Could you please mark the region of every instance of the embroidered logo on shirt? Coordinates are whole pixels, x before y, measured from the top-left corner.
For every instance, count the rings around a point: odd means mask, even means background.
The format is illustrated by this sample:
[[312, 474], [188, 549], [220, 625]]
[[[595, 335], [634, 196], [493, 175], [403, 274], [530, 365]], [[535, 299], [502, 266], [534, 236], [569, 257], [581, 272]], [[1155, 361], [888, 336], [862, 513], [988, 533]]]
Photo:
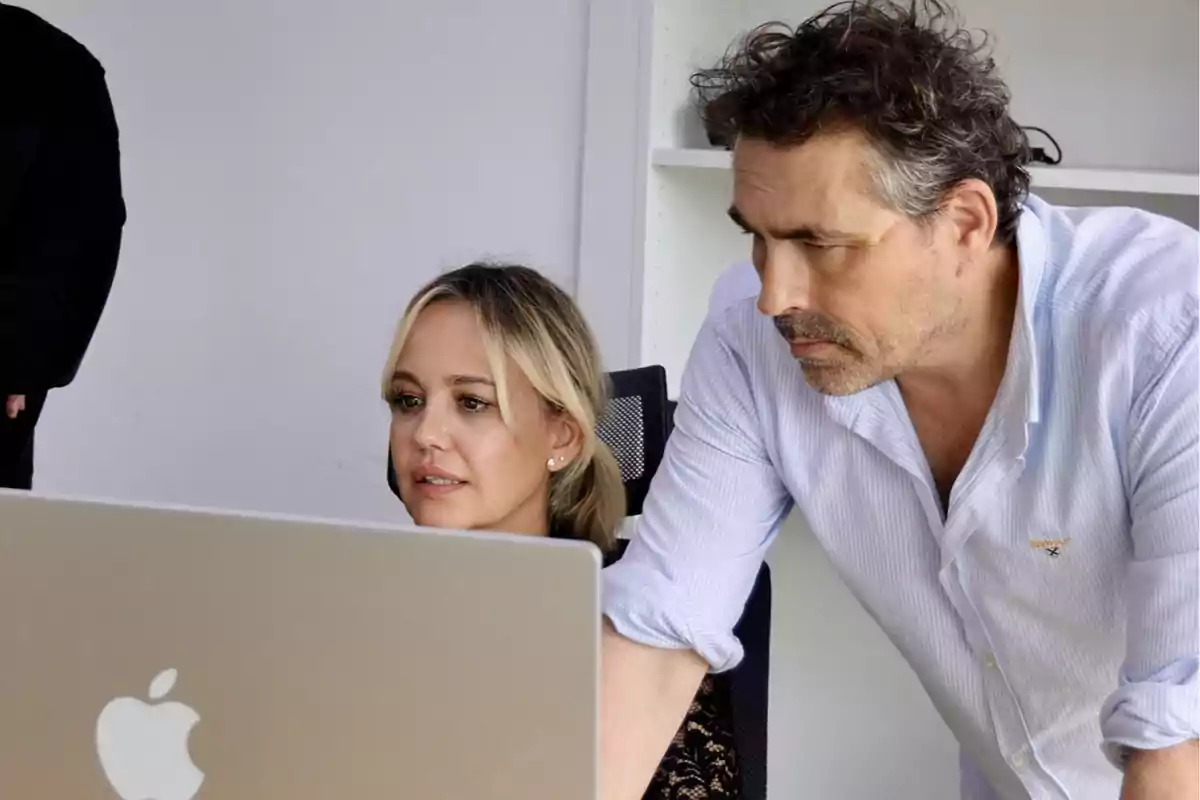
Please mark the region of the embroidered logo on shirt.
[[1039, 549], [1043, 551], [1052, 558], [1056, 558], [1061, 555], [1070, 541], [1070, 537], [1063, 539], [1038, 539], [1030, 541], [1030, 546], [1035, 549]]

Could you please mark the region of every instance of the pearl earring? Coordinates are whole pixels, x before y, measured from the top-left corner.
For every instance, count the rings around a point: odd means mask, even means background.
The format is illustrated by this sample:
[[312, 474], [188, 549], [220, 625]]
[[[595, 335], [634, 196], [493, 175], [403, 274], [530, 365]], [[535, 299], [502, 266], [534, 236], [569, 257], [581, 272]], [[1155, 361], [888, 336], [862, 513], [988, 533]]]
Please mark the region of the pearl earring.
[[547, 468], [553, 471], [556, 459], [554, 457], [550, 457], [547, 461]]

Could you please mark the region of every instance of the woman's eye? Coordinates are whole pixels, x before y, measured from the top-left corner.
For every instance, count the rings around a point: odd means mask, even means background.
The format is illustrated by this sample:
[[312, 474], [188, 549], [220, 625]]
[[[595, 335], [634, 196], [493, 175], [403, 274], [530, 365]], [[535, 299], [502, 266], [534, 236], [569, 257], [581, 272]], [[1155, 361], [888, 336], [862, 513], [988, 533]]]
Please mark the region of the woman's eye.
[[400, 393], [393, 398], [392, 404], [395, 409], [401, 411], [412, 411], [419, 407], [421, 403], [421, 399], [415, 395], [407, 393]]
[[459, 401], [461, 406], [466, 410], [470, 412], [481, 412], [487, 410], [492, 404], [479, 398], [470, 396], [462, 396]]

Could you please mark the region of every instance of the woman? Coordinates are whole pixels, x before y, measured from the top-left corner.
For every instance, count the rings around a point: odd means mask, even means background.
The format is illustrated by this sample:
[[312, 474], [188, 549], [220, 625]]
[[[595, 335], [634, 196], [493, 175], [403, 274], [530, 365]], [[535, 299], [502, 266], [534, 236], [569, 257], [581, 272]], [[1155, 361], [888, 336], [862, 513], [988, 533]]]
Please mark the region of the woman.
[[[624, 494], [618, 467], [609, 449], [595, 437], [596, 420], [605, 403], [605, 383], [595, 342], [575, 302], [553, 283], [528, 267], [473, 264], [439, 276], [420, 291], [408, 306], [388, 357], [383, 380], [384, 395], [392, 410], [390, 441], [397, 491], [417, 525], [592, 540], [610, 559], [615, 553], [615, 532], [624, 515]], [[707, 678], [647, 791], [646, 798], [721, 799], [738, 797], [739, 770], [733, 740], [726, 684]]]

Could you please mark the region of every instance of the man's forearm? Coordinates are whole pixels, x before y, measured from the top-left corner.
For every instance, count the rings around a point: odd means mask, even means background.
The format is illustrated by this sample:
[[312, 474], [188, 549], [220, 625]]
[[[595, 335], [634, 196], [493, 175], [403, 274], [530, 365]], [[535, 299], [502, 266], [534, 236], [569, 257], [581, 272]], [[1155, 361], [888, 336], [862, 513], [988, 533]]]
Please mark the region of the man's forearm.
[[1136, 750], [1131, 753], [1125, 765], [1125, 777], [1120, 800], [1197, 800], [1200, 796], [1200, 743], [1195, 739], [1181, 744], [1159, 750]]
[[618, 635], [606, 618], [603, 629], [601, 681], [601, 797], [605, 800], [640, 800], [656, 769], [686, 714], [707, 669], [706, 663], [692, 651], [658, 649], [635, 643]]

